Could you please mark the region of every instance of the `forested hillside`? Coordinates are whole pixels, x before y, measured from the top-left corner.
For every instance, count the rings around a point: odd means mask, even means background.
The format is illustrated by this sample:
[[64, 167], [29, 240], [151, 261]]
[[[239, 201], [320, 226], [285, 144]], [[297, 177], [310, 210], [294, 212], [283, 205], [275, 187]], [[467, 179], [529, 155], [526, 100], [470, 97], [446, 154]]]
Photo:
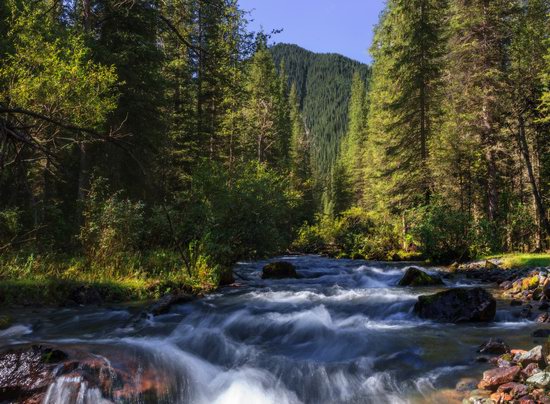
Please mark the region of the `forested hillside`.
[[318, 199], [323, 201], [323, 212], [328, 213], [333, 213], [335, 200], [332, 194], [334, 170], [342, 139], [348, 128], [348, 112], [351, 93], [352, 78], [355, 72], [368, 84], [371, 69], [366, 65], [337, 54], [318, 54], [290, 44], [277, 44], [271, 48], [275, 63], [278, 68], [288, 79], [289, 86], [295, 85], [306, 128], [309, 133], [312, 145], [313, 173], [318, 189]]
[[371, 50], [374, 60], [365, 114], [350, 114], [350, 128], [360, 128], [347, 136], [348, 147], [357, 158], [341, 155], [341, 165], [356, 167], [352, 171], [343, 169], [343, 178], [355, 192], [353, 199], [334, 221], [321, 217], [317, 226], [302, 229], [301, 245], [335, 244], [353, 255], [386, 258], [403, 249], [411, 253], [422, 251], [426, 257], [439, 261], [469, 258], [502, 251], [526, 251], [547, 249], [550, 230], [547, 206], [550, 198], [550, 127], [548, 103], [550, 58], [550, 2], [546, 0], [519, 1], [507, 0], [491, 1], [389, 0], [377, 28]]

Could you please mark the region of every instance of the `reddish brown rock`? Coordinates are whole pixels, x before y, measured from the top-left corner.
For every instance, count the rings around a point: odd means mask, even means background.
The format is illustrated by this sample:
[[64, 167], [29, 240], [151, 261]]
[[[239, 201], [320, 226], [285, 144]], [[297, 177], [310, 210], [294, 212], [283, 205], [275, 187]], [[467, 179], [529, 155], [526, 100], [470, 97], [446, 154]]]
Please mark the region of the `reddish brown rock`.
[[507, 393], [512, 396], [512, 398], [522, 397], [528, 394], [528, 388], [526, 385], [519, 383], [511, 382], [499, 386], [496, 392], [500, 392]]
[[484, 372], [482, 381], [477, 386], [482, 389], [495, 390], [501, 385], [507, 383], [515, 381], [519, 374], [522, 369], [518, 366], [512, 366], [514, 367], [502, 368], [497, 368], [489, 370]]
[[537, 373], [542, 372], [536, 363], [532, 363], [528, 365], [523, 369], [522, 369], [521, 373], [524, 378], [528, 378], [532, 376]]
[[510, 402], [513, 398], [510, 394], [508, 394], [500, 392], [496, 392], [496, 393], [491, 394], [490, 399], [497, 404]]
[[519, 353], [515, 355], [513, 360], [524, 368], [530, 364], [534, 363], [543, 368], [546, 366], [546, 359], [543, 354], [543, 347], [540, 345], [535, 347], [529, 351], [524, 353]]

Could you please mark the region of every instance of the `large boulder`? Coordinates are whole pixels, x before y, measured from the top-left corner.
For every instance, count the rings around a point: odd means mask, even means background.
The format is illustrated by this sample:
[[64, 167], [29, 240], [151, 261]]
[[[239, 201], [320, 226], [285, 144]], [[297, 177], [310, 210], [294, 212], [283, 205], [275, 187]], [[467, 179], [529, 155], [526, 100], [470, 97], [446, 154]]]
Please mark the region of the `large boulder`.
[[521, 364], [524, 369], [528, 365], [533, 363], [537, 365], [541, 368], [546, 368], [546, 360], [545, 356], [543, 352], [543, 347], [540, 345], [535, 347], [529, 351], [524, 353], [519, 353], [514, 356], [514, 362]]
[[48, 387], [54, 380], [54, 370], [58, 363], [66, 359], [67, 355], [63, 352], [50, 347], [35, 345], [18, 348], [14, 348], [0, 353], [0, 397], [12, 402], [21, 402], [27, 400], [27, 402], [40, 402]]
[[89, 351], [84, 347], [76, 346], [59, 348], [54, 346], [36, 345], [22, 345], [0, 352], [0, 402], [25, 404], [63, 402], [104, 403], [119, 402], [129, 403], [134, 402], [171, 402], [168, 397], [170, 390], [168, 383], [170, 377], [165, 370], [156, 368], [153, 364], [138, 363], [139, 357], [118, 349], [113, 352], [109, 351], [109, 359], [102, 355]]
[[416, 267], [408, 267], [404, 275], [399, 282], [397, 286], [436, 286], [443, 285], [443, 281], [439, 277], [431, 275], [427, 273]]
[[479, 288], [466, 289], [458, 288], [445, 291], [430, 295], [419, 296], [418, 300], [414, 307], [414, 312], [421, 318], [453, 323], [470, 322], [489, 322], [494, 319], [496, 312], [496, 302], [490, 293], [483, 289]]
[[282, 261], [277, 262], [273, 262], [268, 264], [263, 267], [262, 276], [263, 279], [276, 279], [293, 278], [297, 278], [296, 270], [294, 265], [288, 262]]

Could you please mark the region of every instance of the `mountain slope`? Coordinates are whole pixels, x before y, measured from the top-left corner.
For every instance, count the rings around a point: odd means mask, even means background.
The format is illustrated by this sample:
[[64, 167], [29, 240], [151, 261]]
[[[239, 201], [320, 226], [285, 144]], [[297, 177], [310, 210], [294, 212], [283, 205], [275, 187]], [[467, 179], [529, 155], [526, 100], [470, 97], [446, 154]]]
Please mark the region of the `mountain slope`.
[[290, 84], [295, 82], [306, 125], [311, 134], [314, 146], [313, 158], [318, 175], [323, 176], [329, 173], [337, 155], [341, 137], [346, 133], [348, 122], [348, 106], [351, 93], [352, 76], [355, 71], [359, 71], [367, 83], [370, 76], [370, 70], [369, 66], [337, 54], [318, 54], [292, 44], [278, 44], [270, 48], [276, 64], [279, 69], [282, 62]]

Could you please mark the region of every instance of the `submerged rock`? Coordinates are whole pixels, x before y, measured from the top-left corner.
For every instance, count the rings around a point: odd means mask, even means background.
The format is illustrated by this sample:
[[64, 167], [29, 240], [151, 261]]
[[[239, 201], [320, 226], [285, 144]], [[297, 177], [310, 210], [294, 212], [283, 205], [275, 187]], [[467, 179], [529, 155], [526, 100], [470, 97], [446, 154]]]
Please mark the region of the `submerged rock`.
[[480, 353], [493, 354], [498, 355], [505, 354], [510, 352], [510, 347], [501, 339], [494, 339], [492, 338], [480, 346], [477, 352]]
[[438, 277], [429, 274], [416, 267], [409, 267], [406, 271], [404, 275], [399, 282], [397, 286], [436, 286], [444, 284], [442, 280]]
[[273, 262], [268, 264], [263, 267], [262, 276], [263, 279], [273, 279], [294, 278], [298, 278], [296, 271], [295, 266], [288, 262], [282, 261], [277, 262]]
[[483, 289], [479, 288], [467, 289], [457, 288], [430, 295], [419, 296], [418, 300], [414, 307], [414, 311], [419, 317], [438, 321], [455, 323], [468, 322], [488, 322], [494, 319], [496, 312], [496, 302], [490, 293]]
[[149, 308], [148, 312], [154, 316], [160, 315], [168, 313], [172, 306], [179, 304], [190, 302], [196, 299], [196, 296], [183, 292], [179, 292], [177, 293], [169, 294], [163, 297], [155, 303]]

